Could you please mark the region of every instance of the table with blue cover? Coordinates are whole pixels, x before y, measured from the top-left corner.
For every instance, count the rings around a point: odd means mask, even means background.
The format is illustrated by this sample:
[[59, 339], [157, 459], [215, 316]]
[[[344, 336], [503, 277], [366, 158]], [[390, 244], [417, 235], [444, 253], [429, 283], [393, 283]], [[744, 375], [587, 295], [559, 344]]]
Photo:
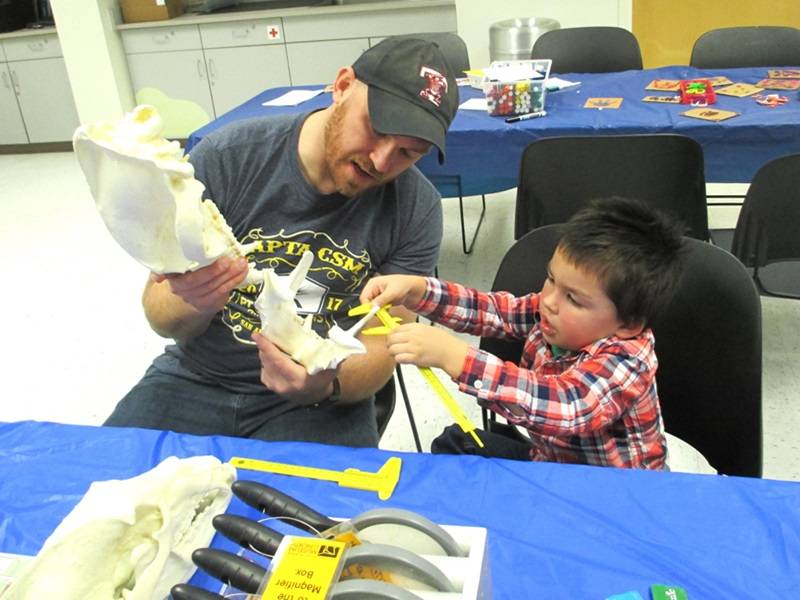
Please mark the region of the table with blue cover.
[[[502, 117], [492, 117], [482, 111], [459, 110], [446, 139], [447, 159], [444, 165], [438, 165], [436, 153], [429, 153], [418, 164], [419, 168], [435, 182], [444, 196], [458, 196], [458, 191], [440, 175], [460, 175], [464, 196], [495, 192], [517, 187], [520, 158], [525, 147], [538, 138], [566, 135], [595, 135], [653, 133], [676, 133], [693, 137], [704, 149], [706, 181], [720, 183], [749, 183], [757, 170], [769, 160], [800, 151], [800, 99], [797, 91], [781, 92], [767, 89], [764, 93], [779, 93], [789, 98], [785, 105], [771, 108], [757, 104], [752, 97], [739, 98], [719, 95], [715, 108], [739, 112], [740, 116], [715, 123], [680, 115], [691, 107], [680, 104], [645, 103], [641, 99], [647, 95], [674, 95], [674, 93], [644, 90], [653, 79], [690, 79], [725, 75], [733, 82], [755, 83], [767, 77], [768, 68], [747, 68], [703, 70], [685, 66], [671, 66], [645, 70], [595, 74], [563, 74], [558, 77], [582, 83], [579, 87], [548, 94], [546, 98], [547, 116], [508, 124]], [[323, 94], [299, 105], [287, 107], [266, 107], [261, 104], [290, 90], [286, 87], [267, 90], [194, 132], [187, 141], [187, 151], [213, 130], [229, 122], [252, 117], [309, 111], [330, 105], [330, 94]], [[600, 110], [583, 108], [585, 101], [591, 97], [620, 97], [624, 99], [621, 108]], [[479, 90], [460, 87], [461, 100], [483, 96]]]
[[[636, 471], [608, 468], [423, 454], [402, 454], [403, 465], [399, 484], [389, 501], [379, 501], [374, 493], [337, 487], [335, 483], [239, 470], [239, 478], [257, 480], [280, 489], [324, 513], [345, 518], [382, 505], [415, 511], [441, 524], [487, 527], [493, 600], [518, 600], [525, 598], [601, 600], [615, 593], [638, 591], [645, 599], [652, 584], [672, 584], [685, 588], [690, 600], [794, 598], [800, 594], [800, 483], [731, 477]], [[214, 455], [224, 461], [239, 456], [341, 470], [350, 467], [375, 472], [393, 452], [286, 442], [274, 443], [223, 437], [200, 437], [153, 430], [93, 427], [34, 422], [0, 424], [0, 552], [34, 555], [57, 524], [70, 512], [94, 480], [129, 478], [152, 468], [168, 456]], [[226, 512], [257, 519], [258, 514], [235, 498]], [[191, 582], [213, 590], [220, 586], [201, 572]], [[212, 546], [232, 549], [231, 543], [216, 536]]]

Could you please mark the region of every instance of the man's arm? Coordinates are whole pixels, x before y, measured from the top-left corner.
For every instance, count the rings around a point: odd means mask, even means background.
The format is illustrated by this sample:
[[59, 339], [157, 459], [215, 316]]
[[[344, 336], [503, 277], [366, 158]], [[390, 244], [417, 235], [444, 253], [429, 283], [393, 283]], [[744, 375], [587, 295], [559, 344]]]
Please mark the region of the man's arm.
[[227, 257], [223, 257], [210, 265], [189, 273], [164, 275], [151, 274], [148, 278], [143, 294], [142, 302], [147, 320], [154, 331], [163, 337], [177, 339], [184, 339], [196, 336], [205, 331], [216, 313], [224, 307], [232, 290], [236, 288], [244, 279], [248, 270], [247, 259], [232, 260]]
[[[338, 401], [342, 403], [355, 403], [371, 396], [385, 384], [391, 376], [394, 368], [394, 362], [387, 350], [384, 336], [360, 336], [360, 340], [364, 343], [368, 353], [351, 356], [341, 363], [338, 369], [329, 369], [309, 375], [304, 367], [294, 361], [263, 336], [257, 334], [252, 337], [256, 342], [262, 367], [261, 380], [266, 387], [281, 396], [298, 403], [307, 405], [319, 402], [331, 396], [334, 390], [333, 381], [336, 376], [339, 380], [340, 390]], [[414, 321], [414, 316], [411, 312], [392, 309], [392, 313], [401, 317], [406, 321]], [[381, 324], [376, 320], [367, 326], [377, 326]]]

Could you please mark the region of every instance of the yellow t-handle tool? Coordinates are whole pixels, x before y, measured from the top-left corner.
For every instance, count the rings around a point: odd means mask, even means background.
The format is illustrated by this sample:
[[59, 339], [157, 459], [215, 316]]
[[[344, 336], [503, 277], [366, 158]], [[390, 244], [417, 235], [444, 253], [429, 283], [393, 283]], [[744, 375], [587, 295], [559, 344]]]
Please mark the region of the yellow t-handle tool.
[[337, 482], [339, 486], [362, 490], [377, 492], [378, 496], [381, 500], [387, 500], [392, 494], [399, 480], [402, 463], [400, 457], [390, 457], [376, 473], [367, 472], [352, 468], [339, 471], [254, 459], [239, 457], [232, 457], [229, 462], [235, 467], [244, 469]]
[[[471, 436], [479, 447], [484, 447], [483, 443], [475, 432], [475, 427], [469, 420], [453, 397], [436, 376], [430, 367], [417, 367], [421, 373], [448, 410], [455, 421], [463, 431]], [[384, 334], [398, 326], [399, 319], [392, 316], [388, 311], [389, 304], [380, 308], [375, 314], [382, 323], [383, 328], [372, 328], [361, 332], [364, 334]], [[371, 304], [364, 304], [350, 310], [348, 314], [352, 316], [365, 313], [371, 308]]]

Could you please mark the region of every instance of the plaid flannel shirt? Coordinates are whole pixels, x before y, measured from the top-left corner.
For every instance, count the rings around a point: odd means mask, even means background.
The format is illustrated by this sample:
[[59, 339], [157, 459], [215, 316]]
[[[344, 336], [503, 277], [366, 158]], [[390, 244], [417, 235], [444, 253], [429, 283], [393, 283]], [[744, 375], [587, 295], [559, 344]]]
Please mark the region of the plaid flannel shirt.
[[650, 469], [666, 469], [666, 445], [655, 380], [657, 365], [652, 331], [647, 329], [635, 338], [622, 339], [613, 335], [556, 358], [543, 338], [538, 321], [539, 293], [534, 293], [518, 298], [506, 292], [485, 293], [453, 283], [428, 278], [426, 293], [415, 311], [453, 330], [480, 336], [525, 341], [520, 365], [507, 362], [476, 348], [470, 348], [460, 376], [454, 379], [461, 391], [476, 396], [482, 405], [528, 430], [532, 444], [530, 455], [532, 460]]

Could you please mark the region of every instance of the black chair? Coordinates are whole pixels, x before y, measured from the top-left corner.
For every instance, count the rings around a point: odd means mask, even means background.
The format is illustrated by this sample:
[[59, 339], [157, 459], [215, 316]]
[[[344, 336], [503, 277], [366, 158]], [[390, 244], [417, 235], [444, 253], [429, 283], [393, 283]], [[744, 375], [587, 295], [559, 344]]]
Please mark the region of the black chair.
[[[482, 195], [482, 208], [473, 234], [468, 244], [465, 224], [462, 183], [460, 174], [443, 174], [429, 176], [430, 180], [445, 197], [458, 197], [462, 243], [462, 249], [465, 254], [471, 253], [485, 214], [486, 206], [485, 195]], [[427, 40], [436, 43], [440, 48], [452, 70], [455, 77], [464, 77], [464, 71], [471, 69], [468, 52], [465, 42], [457, 34], [449, 33], [420, 33], [404, 36]]]
[[761, 292], [773, 296], [800, 299], [800, 237], [797, 232], [797, 225], [800, 221], [800, 153], [771, 160], [757, 172], [746, 194], [734, 233], [731, 251], [748, 267], [753, 268], [753, 277]]
[[470, 69], [470, 63], [467, 46], [463, 39], [455, 33], [442, 32], [440, 33], [422, 33], [408, 34], [400, 36], [421, 39], [436, 43], [441, 50], [452, 70], [454, 77], [459, 78], [465, 76], [465, 71]]
[[673, 134], [642, 134], [644, 135], [577, 136], [542, 138], [527, 146], [522, 156], [516, 202], [515, 239], [538, 227], [566, 221], [590, 200], [597, 197], [618, 196], [637, 198], [681, 220], [688, 229], [687, 235], [704, 241], [709, 238], [703, 154], [700, 144], [689, 137]]
[[639, 43], [634, 35], [624, 28], [595, 26], [558, 29], [545, 32], [534, 42], [531, 53], [531, 59], [552, 59], [551, 73], [600, 73], [630, 70], [641, 70], [643, 66]]
[[[762, 473], [761, 313], [759, 296], [752, 280], [743, 265], [732, 255], [710, 244], [686, 237], [687, 265], [674, 300], [666, 312], [653, 323], [659, 367], [656, 378], [666, 430], [697, 448], [720, 474], [760, 477]], [[509, 249], [498, 268], [493, 285], [493, 290], [506, 290], [516, 295], [540, 290], [546, 276], [546, 268], [560, 237], [561, 225], [551, 225], [529, 232]], [[504, 359], [518, 364], [523, 344], [482, 337], [480, 347]], [[489, 427], [487, 415], [484, 411], [484, 427]]]
[[[396, 393], [394, 376], [387, 381], [385, 385], [375, 393], [375, 406], [378, 435], [379, 439], [383, 436], [394, 410], [396, 403]], [[399, 365], [395, 368], [395, 376], [400, 387], [416, 448], [418, 452], [422, 452], [420, 440], [408, 394], [405, 385], [401, 369]]]
[[[704, 33], [695, 41], [690, 60], [690, 65], [698, 68], [709, 69], [747, 67], [765, 67], [796, 66], [800, 65], [800, 29], [780, 26], [746, 26], [714, 29]], [[733, 229], [715, 229], [710, 231], [712, 240], [716, 245], [729, 250], [732, 244]], [[708, 199], [716, 199], [711, 206], [742, 206], [741, 195], [708, 195]]]
[[694, 43], [690, 60], [690, 66], [705, 69], [745, 67], [763, 67], [800, 66], [800, 29], [781, 26], [745, 26], [714, 29], [704, 33]]

